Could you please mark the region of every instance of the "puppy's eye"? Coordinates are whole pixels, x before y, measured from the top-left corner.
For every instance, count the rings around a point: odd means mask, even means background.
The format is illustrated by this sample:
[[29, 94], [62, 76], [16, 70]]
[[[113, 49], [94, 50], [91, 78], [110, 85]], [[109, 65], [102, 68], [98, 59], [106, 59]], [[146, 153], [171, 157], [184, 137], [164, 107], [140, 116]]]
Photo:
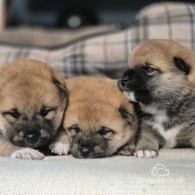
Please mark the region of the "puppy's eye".
[[40, 113], [41, 116], [44, 117], [48, 115], [48, 114], [51, 110], [52, 109], [46, 110], [47, 109], [42, 109]]
[[6, 112], [2, 113], [5, 115], [9, 115], [16, 119], [18, 119], [20, 116], [19, 112], [16, 110], [14, 111], [10, 112]]
[[72, 131], [77, 134], [79, 131], [80, 133], [80, 128], [78, 127], [74, 127], [70, 129]]
[[148, 73], [151, 73], [155, 71], [155, 69], [149, 66], [147, 66], [145, 67], [142, 68]]
[[111, 130], [109, 130], [104, 127], [102, 127], [98, 132], [99, 134], [103, 136], [109, 133], [113, 133], [113, 131]]

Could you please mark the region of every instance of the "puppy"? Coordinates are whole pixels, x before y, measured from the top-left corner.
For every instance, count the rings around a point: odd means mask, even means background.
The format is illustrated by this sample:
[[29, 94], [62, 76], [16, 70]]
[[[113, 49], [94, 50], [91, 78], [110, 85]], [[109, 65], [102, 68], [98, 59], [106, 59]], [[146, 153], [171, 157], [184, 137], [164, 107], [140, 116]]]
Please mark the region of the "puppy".
[[128, 99], [133, 102], [138, 102], [143, 113], [143, 116], [141, 120], [141, 130], [138, 136], [136, 151], [135, 156], [142, 158], [153, 158], [157, 156], [159, 148], [190, 147], [195, 147], [195, 54], [191, 51], [183, 46], [175, 42], [167, 40], [150, 40], [142, 43], [133, 51], [129, 58], [128, 66], [129, 68], [118, 82], [119, 88]]
[[[63, 125], [68, 137], [69, 142], [67, 142], [65, 133], [61, 141], [66, 139], [66, 144], [70, 144], [70, 150], [73, 156], [77, 158], [100, 158], [109, 156], [118, 151], [121, 155], [130, 155], [133, 149], [133, 138], [137, 131], [137, 119], [133, 107], [117, 88], [117, 81], [115, 81], [105, 77], [74, 77], [66, 80], [67, 87], [69, 92], [69, 103], [66, 111]], [[126, 147], [124, 145], [128, 143], [131, 142], [130, 146]], [[57, 145], [60, 145], [59, 141]], [[124, 148], [120, 147], [124, 146]]]
[[48, 65], [38, 60], [26, 59], [19, 59], [7, 65], [0, 70], [0, 155], [8, 157], [24, 159], [41, 159], [45, 156], [36, 149], [44, 146], [48, 144], [56, 134], [58, 129], [62, 122], [65, 108], [67, 104], [67, 92], [64, 79]]

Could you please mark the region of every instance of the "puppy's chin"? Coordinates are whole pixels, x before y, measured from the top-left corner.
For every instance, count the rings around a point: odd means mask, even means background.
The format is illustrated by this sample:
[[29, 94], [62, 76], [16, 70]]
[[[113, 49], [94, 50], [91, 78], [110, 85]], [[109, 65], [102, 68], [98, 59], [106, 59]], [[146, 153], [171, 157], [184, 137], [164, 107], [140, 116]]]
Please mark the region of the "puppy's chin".
[[73, 157], [81, 159], [87, 159], [102, 158], [109, 156], [107, 154], [106, 156], [106, 151], [103, 151], [105, 150], [101, 147], [97, 145], [89, 148], [91, 148], [91, 151], [87, 154], [82, 153], [82, 146], [80, 144], [76, 143], [74, 143], [71, 147], [71, 153], [73, 156]]
[[83, 156], [79, 153], [81, 152], [75, 151], [77, 152], [71, 152], [74, 158], [85, 159], [90, 159], [101, 158], [108, 157], [106, 155], [102, 153], [103, 154], [99, 153], [100, 154], [96, 153], [92, 153], [88, 156]]
[[37, 148], [42, 147], [48, 144], [49, 142], [49, 140], [40, 138], [37, 142], [32, 144], [30, 143], [25, 142], [24, 140], [20, 140], [16, 141], [10, 140], [12, 143], [18, 146], [22, 147], [26, 147]]
[[20, 134], [16, 134], [14, 135], [9, 137], [10, 142], [11, 142], [16, 145], [22, 147], [26, 147], [37, 148], [42, 147], [46, 145], [50, 142], [51, 138], [52, 135], [47, 134], [47, 136], [43, 136], [41, 133], [39, 136], [37, 136], [36, 140], [32, 140], [26, 139], [26, 137], [23, 132], [18, 133]]
[[136, 98], [135, 97], [135, 93], [132, 91], [123, 91], [124, 96], [130, 101], [133, 102], [137, 102]]

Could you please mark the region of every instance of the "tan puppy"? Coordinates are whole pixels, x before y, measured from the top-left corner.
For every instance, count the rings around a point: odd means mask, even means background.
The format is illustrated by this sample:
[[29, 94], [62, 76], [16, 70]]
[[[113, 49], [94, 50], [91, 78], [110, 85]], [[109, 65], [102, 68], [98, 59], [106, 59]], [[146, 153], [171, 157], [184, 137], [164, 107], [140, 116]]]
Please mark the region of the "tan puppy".
[[195, 147], [195, 54], [191, 51], [183, 46], [175, 42], [167, 40], [150, 40], [144, 42], [137, 46], [130, 56], [129, 59], [129, 70], [126, 71], [118, 83], [119, 88], [122, 90], [124, 95], [131, 101], [138, 102], [144, 115], [141, 119], [141, 130], [137, 142], [136, 156], [142, 158], [151, 158], [156, 157], [159, 148], [190, 147]]
[[38, 148], [47, 145], [52, 140], [61, 124], [64, 112], [67, 102], [67, 94], [64, 79], [48, 65], [38, 60], [26, 59], [20, 59], [9, 64], [0, 70], [0, 144], [0, 155], [9, 157], [25, 159], [41, 159], [45, 156], [37, 150], [31, 148]]
[[[69, 104], [65, 113], [64, 128], [68, 136], [70, 144], [70, 150], [73, 156], [77, 158], [99, 158], [111, 155], [119, 150], [123, 146], [132, 140], [137, 130], [137, 119], [133, 107], [117, 88], [117, 82], [105, 77], [74, 77], [66, 80], [67, 87], [69, 92]], [[119, 154], [130, 155], [133, 148], [131, 147], [121, 149]], [[61, 141], [66, 139], [65, 134]]]

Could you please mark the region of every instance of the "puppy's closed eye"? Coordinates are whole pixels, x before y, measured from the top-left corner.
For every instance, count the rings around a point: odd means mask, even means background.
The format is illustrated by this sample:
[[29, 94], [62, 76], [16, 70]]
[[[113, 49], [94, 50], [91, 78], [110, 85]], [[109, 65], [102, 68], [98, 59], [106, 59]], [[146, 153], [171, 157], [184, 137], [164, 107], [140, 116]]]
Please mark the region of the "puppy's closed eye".
[[19, 119], [20, 115], [20, 114], [17, 109], [14, 109], [10, 111], [3, 112], [3, 116], [10, 122], [12, 122], [18, 119]]
[[103, 126], [102, 126], [98, 132], [100, 135], [107, 139], [109, 137], [114, 134], [114, 131], [107, 128]]
[[71, 132], [73, 136], [74, 136], [80, 132], [82, 130], [77, 126], [73, 125], [73, 126], [69, 128], [70, 134]]
[[42, 117], [46, 117], [51, 110], [42, 109], [40, 113], [40, 114]]
[[40, 112], [40, 115], [44, 118], [50, 120], [52, 119], [55, 113], [56, 112], [54, 112], [56, 108], [52, 108], [48, 109], [46, 108], [42, 108]]

